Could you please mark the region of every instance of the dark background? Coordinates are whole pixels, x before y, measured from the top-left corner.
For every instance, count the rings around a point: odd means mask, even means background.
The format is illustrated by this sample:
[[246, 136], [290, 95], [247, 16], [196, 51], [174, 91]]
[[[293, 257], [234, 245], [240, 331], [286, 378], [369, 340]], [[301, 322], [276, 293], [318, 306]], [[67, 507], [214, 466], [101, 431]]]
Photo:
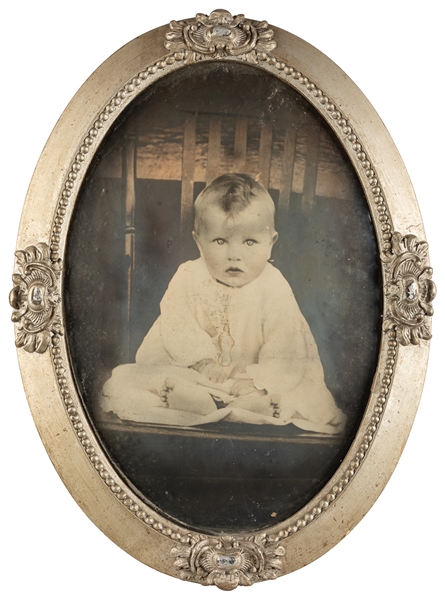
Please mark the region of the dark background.
[[[366, 94], [385, 123], [407, 167], [420, 204], [430, 248], [435, 282], [443, 289], [443, 221], [438, 217], [438, 196], [442, 187], [444, 122], [439, 118], [436, 126], [421, 127], [416, 108], [435, 97], [428, 86], [410, 84], [421, 80], [445, 86], [437, 73], [442, 71], [444, 44], [441, 3], [413, 0], [403, 14], [398, 1], [378, 4], [372, 17], [367, 3], [335, 2], [314, 0], [297, 3], [291, 15], [282, 4], [248, 0], [232, 9], [298, 34], [330, 56]], [[62, 586], [66, 599], [78, 598], [79, 585], [66, 585], [75, 568], [92, 597], [97, 593], [113, 599], [148, 587], [154, 593], [176, 590], [188, 599], [211, 592], [151, 570], [125, 553], [95, 528], [64, 487], [46, 453], [30, 415], [18, 368], [8, 302], [3, 302], [2, 330], [5, 398], [2, 415], [3, 472], [14, 491], [14, 513], [29, 513], [30, 489], [45, 489], [44, 493], [33, 492], [33, 513], [39, 517], [11, 519], [11, 495], [2, 494], [4, 564], [2, 582], [7, 596], [34, 594], [41, 589], [48, 599], [59, 599]], [[66, 0], [57, 12], [49, 0], [25, 2], [5, 0], [0, 4], [6, 16], [1, 22], [5, 80], [13, 81], [18, 73], [26, 73], [26, 94], [2, 94], [3, 143], [3, 194], [7, 223], [2, 235], [3, 297], [9, 293], [18, 225], [26, 191], [36, 163], [55, 121], [83, 80], [115, 49], [149, 28], [200, 12], [208, 14], [216, 5], [202, 0], [184, 7], [182, 2], [143, 4], [135, 0], [126, 3], [127, 11], [109, 11], [109, 3], [99, 0], [88, 4], [88, 17], [74, 0]], [[434, 302], [433, 339], [424, 394], [406, 448], [386, 490], [359, 525], [335, 548], [309, 566], [266, 585], [255, 585], [255, 598], [265, 599], [272, 592], [283, 595], [297, 593], [314, 598], [349, 599], [356, 596], [358, 587], [363, 599], [375, 597], [375, 587], [368, 578], [369, 562], [376, 565], [387, 596], [421, 595], [435, 596], [442, 585], [442, 554], [436, 550], [436, 539], [444, 536], [444, 513], [434, 509], [434, 526], [410, 525], [413, 515], [412, 495], [413, 473], [421, 473], [429, 495], [442, 492], [442, 477], [437, 477], [437, 461], [429, 456], [441, 455], [445, 404], [441, 401], [443, 386], [443, 357], [438, 341], [445, 329], [440, 293]], [[98, 25], [94, 29], [94, 43], [79, 44], [79, 32], [83, 32], [87, 21]], [[31, 129], [24, 115], [29, 114], [31, 89], [34, 118]], [[17, 427], [11, 423], [20, 423], [21, 444], [17, 444]], [[48, 98], [48, 81], [57, 81]], [[104, 571], [119, 573], [111, 577], [96, 575]], [[347, 576], [348, 585], [332, 583]], [[23, 562], [27, 563], [27, 575], [23, 577]], [[69, 76], [63, 76], [69, 64]], [[419, 235], [419, 227], [410, 230]]]
[[[184, 122], [191, 113], [196, 119], [195, 177], [192, 196], [196, 197], [206, 184], [211, 119], [221, 119], [221, 147], [217, 174], [238, 170], [233, 141], [239, 117], [248, 120], [243, 172], [257, 176], [261, 128], [266, 122], [273, 130], [268, 188], [277, 206], [276, 226], [279, 236], [271, 257], [291, 286], [318, 345], [328, 387], [348, 417], [348, 427], [340, 453], [337, 446], [330, 460], [324, 457], [325, 467], [311, 487], [313, 495], [337, 468], [351, 442], [368, 400], [380, 342], [381, 288], [377, 246], [367, 204], [355, 172], [328, 125], [297, 92], [279, 80], [254, 67], [218, 62], [188, 67], [163, 78], [138, 97], [120, 117], [97, 152], [78, 198], [70, 227], [66, 257], [65, 304], [68, 342], [76, 381], [87, 410], [100, 432], [100, 413], [96, 412], [101, 388], [115, 366], [134, 361], [136, 351], [158, 315], [160, 301], [173, 274], [182, 262], [199, 256], [191, 236], [191, 215], [181, 212], [181, 177]], [[135, 148], [134, 173], [135, 202], [134, 217], [134, 253], [130, 257], [125, 250], [128, 191], [128, 147]], [[309, 144], [314, 135], [319, 137], [318, 154], [312, 182], [314, 193], [309, 211], [303, 208], [303, 196], [307, 193]], [[294, 159], [288, 198], [283, 209], [286, 139], [294, 139]], [[106, 448], [119, 466], [124, 451], [115, 439], [104, 435]], [[303, 496], [299, 492], [289, 499], [289, 516]], [[127, 463], [121, 463], [124, 473], [141, 489]], [[141, 493], [162, 508], [150, 489]], [[184, 218], [190, 227], [180, 232]], [[132, 289], [128, 294], [129, 271]]]

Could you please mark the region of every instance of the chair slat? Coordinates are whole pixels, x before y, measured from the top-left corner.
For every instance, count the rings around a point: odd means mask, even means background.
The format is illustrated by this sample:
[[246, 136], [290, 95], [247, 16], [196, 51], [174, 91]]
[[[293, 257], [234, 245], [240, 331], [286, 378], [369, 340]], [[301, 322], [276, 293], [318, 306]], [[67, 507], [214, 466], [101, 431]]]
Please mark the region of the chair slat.
[[193, 214], [193, 205], [195, 165], [196, 139], [196, 114], [187, 114], [184, 125], [183, 151], [182, 166], [181, 199], [180, 231], [182, 235], [189, 232], [192, 228]]
[[124, 147], [123, 166], [124, 187], [125, 219], [125, 254], [129, 259], [127, 274], [127, 304], [126, 311], [127, 331], [125, 337], [124, 355], [129, 359], [131, 310], [132, 291], [135, 266], [135, 216], [136, 194], [135, 184], [136, 178], [136, 136], [131, 132], [127, 137], [127, 142]]
[[248, 123], [247, 118], [242, 118], [238, 117], [236, 120], [235, 134], [234, 149], [234, 164], [233, 168], [235, 173], [244, 173], [246, 166], [247, 133], [247, 129]]
[[310, 128], [308, 132], [308, 138], [306, 156], [304, 179], [303, 187], [302, 208], [303, 214], [307, 215], [311, 213], [315, 198], [317, 178], [319, 158], [320, 134], [320, 128]]
[[292, 191], [292, 186], [294, 163], [295, 154], [296, 132], [295, 128], [291, 126], [287, 126], [284, 144], [281, 179], [281, 186], [278, 204], [279, 211], [282, 213], [288, 211], [291, 191]]
[[209, 131], [208, 152], [207, 161], [206, 182], [208, 186], [217, 176], [221, 174], [220, 170], [221, 142], [221, 116], [212, 116], [210, 119]]
[[258, 170], [259, 180], [266, 189], [269, 188], [271, 164], [272, 147], [273, 139], [273, 133], [272, 124], [269, 122], [264, 122], [261, 127]]

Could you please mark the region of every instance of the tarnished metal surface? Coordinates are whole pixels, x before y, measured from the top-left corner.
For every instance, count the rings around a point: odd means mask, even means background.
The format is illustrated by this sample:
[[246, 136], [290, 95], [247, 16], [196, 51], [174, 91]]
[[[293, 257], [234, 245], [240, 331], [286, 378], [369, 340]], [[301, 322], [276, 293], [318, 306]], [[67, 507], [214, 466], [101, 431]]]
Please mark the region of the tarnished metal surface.
[[[315, 559], [344, 536], [370, 507], [388, 479], [406, 440], [420, 394], [426, 362], [428, 344], [422, 340], [420, 347], [399, 348], [391, 327], [382, 348], [380, 369], [390, 370], [388, 383], [372, 397], [364, 425], [350, 451], [347, 462], [331, 485], [290, 521], [268, 530], [268, 541], [280, 538], [287, 555], [282, 573], [290, 572]], [[71, 427], [61, 398], [76, 397], [69, 371], [60, 372], [56, 384], [50, 354], [31, 357], [21, 351], [20, 362], [30, 402], [39, 431], [64, 482], [85, 511], [110, 537], [142, 561], [170, 574], [178, 575], [177, 566], [166, 557], [184, 531], [175, 532], [168, 521], [150, 515], [139, 517], [137, 501], [129, 494], [120, 500], [121, 491], [110, 493], [104, 481], [112, 488], [103, 472], [110, 469], [91, 435], [93, 452], [85, 453], [79, 442], [79, 431], [85, 430], [89, 437], [88, 424], [79, 409], [74, 425], [81, 421], [83, 427]], [[399, 231], [403, 236], [414, 231], [421, 242], [425, 239], [414, 195], [402, 163], [388, 135], [370, 106], [351, 82], [341, 76], [332, 63], [319, 54], [314, 61], [313, 49], [300, 40], [272, 27], [277, 46], [270, 54], [277, 60], [262, 66], [280, 77], [288, 68], [287, 78], [297, 72], [309, 81], [295, 80], [321, 112], [335, 113], [338, 106], [342, 108], [334, 122], [347, 121], [340, 125], [345, 137], [339, 137], [357, 168], [373, 209], [383, 205], [374, 201], [381, 193], [388, 218], [393, 228], [380, 228], [379, 239], [383, 250], [392, 253], [392, 237], [384, 237], [386, 232]], [[165, 27], [137, 39], [104, 64], [74, 99], [59, 123], [43, 154], [32, 183], [22, 221], [17, 248], [21, 250], [46, 240], [53, 242], [53, 261], [59, 260], [58, 250], [54, 245], [54, 226], [60, 226], [61, 250], [72, 206], [68, 202], [61, 224], [56, 223], [50, 218], [60, 204], [67, 181], [71, 181], [77, 149], [85, 146], [85, 140], [91, 139], [90, 124], [125, 83], [147, 65], [155, 63], [165, 53], [162, 44]], [[67, 362], [64, 349], [53, 346], [52, 359], [56, 368], [62, 369]], [[372, 165], [378, 180], [380, 192], [375, 192], [377, 185], [367, 173]], [[135, 544], [134, 537], [153, 539], [153, 543]], [[328, 100], [319, 104], [321, 96], [313, 94], [319, 88]], [[377, 230], [381, 222], [377, 208], [374, 214]], [[48, 180], [48, 172], [53, 173], [55, 160], [60, 167]], [[66, 433], [59, 439], [58, 432], [62, 427]], [[340, 527], [337, 521], [339, 512], [343, 521]], [[369, 480], [379, 481], [370, 489]], [[90, 100], [93, 87], [95, 91], [94, 101]], [[105, 510], [116, 517], [104, 516]], [[395, 368], [387, 362], [396, 360]], [[51, 410], [45, 408], [50, 399]]]

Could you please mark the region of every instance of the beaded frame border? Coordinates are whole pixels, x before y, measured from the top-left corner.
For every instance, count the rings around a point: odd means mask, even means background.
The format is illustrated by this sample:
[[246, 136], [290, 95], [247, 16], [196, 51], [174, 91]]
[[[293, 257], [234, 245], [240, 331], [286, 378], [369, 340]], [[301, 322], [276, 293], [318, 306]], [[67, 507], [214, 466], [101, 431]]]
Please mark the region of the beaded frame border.
[[[72, 209], [83, 178], [92, 158], [115, 119], [142, 91], [161, 77], [194, 61], [218, 60], [222, 59], [233, 62], [249, 60], [278, 78], [285, 81], [310, 101], [329, 124], [342, 144], [355, 168], [364, 188], [382, 256], [382, 273], [384, 285], [384, 313], [387, 326], [383, 327], [381, 351], [370, 400], [357, 437], [353, 443], [342, 465], [328, 485], [301, 510], [288, 520], [266, 530], [261, 542], [265, 547], [279, 555], [285, 555], [279, 543], [309, 525], [328, 509], [345, 490], [362, 464], [377, 433], [390, 391], [400, 343], [406, 345], [399, 334], [400, 324], [391, 308], [392, 300], [397, 299], [391, 267], [406, 245], [405, 254], [412, 254], [411, 262], [421, 262], [425, 267], [417, 277], [417, 284], [425, 271], [428, 290], [425, 305], [430, 308], [435, 291], [430, 279], [432, 270], [427, 266], [426, 242], [413, 243], [394, 230], [388, 205], [377, 173], [357, 132], [343, 113], [322, 89], [292, 65], [271, 54], [276, 47], [271, 42], [272, 33], [262, 21], [262, 30], [267, 30], [269, 47], [252, 55], [219, 53], [198, 54], [184, 47], [168, 53], [131, 77], [112, 97], [99, 113], [79, 146], [64, 182], [53, 219], [49, 247], [44, 241], [15, 255], [40, 250], [48, 267], [57, 275], [60, 297], [60, 270], [63, 272], [61, 259]], [[84, 413], [71, 376], [67, 349], [62, 341], [64, 319], [56, 308], [47, 338], [59, 390], [74, 431], [86, 455], [102, 480], [120, 503], [146, 525], [180, 545], [171, 548], [174, 555], [181, 553], [178, 547], [187, 546], [192, 551], [198, 544], [215, 539], [215, 535], [199, 535], [173, 524], [142, 503], [118, 477], [102, 451]], [[213, 580], [211, 571], [202, 579], [190, 575], [183, 562], [176, 558], [175, 565], [178, 576], [206, 584], [230, 585], [224, 576]], [[18, 308], [28, 290], [18, 285], [13, 300]], [[259, 579], [250, 575], [245, 579], [238, 577], [236, 584], [251, 584]], [[232, 543], [250, 542], [251, 537], [236, 535]], [[273, 578], [279, 575], [281, 568], [277, 566], [270, 575], [262, 578]], [[430, 339], [429, 327], [416, 339]], [[192, 27], [196, 20], [179, 22], [182, 27]], [[167, 32], [165, 46], [171, 47], [171, 33]], [[423, 307], [423, 317], [429, 318], [433, 312]], [[170, 29], [177, 32], [179, 23], [172, 22]], [[20, 323], [24, 315], [15, 318]]]
[[[156, 80], [152, 75], [166, 74], [174, 70], [171, 65], [183, 66], [187, 57], [185, 52], [177, 52], [164, 57], [141, 72], [118, 91], [104, 108], [84, 139], [67, 176], [53, 223], [50, 250], [51, 260], [55, 262], [60, 259], [60, 234], [70, 200], [77, 195], [82, 175], [86, 173], [89, 163], [86, 159], [86, 155], [93, 155], [113, 121], [137, 95]], [[264, 62], [266, 69], [274, 75], [286, 81], [309, 99], [315, 99], [319, 110], [344, 137], [345, 146], [350, 148], [349, 156], [355, 157], [366, 177], [368, 185], [367, 194], [374, 198], [374, 205], [369, 206], [372, 216], [380, 225], [379, 229], [375, 227], [381, 251], [392, 251], [392, 227], [385, 199], [381, 191], [378, 179], [357, 135], [346, 119], [325, 94], [303, 74], [281, 61], [265, 53], [259, 55], [260, 65]], [[132, 496], [124, 483], [117, 484], [108, 473], [112, 466], [104, 467], [105, 460], [100, 451], [94, 450], [94, 444], [85, 430], [89, 428], [81, 407], [80, 402], [74, 408], [73, 392], [65, 376], [69, 367], [62, 355], [59, 336], [52, 336], [52, 348], [53, 362], [61, 394], [67, 407], [67, 413], [90, 460], [105, 482], [120, 501], [146, 523], [175, 540], [183, 539], [174, 532], [175, 527], [165, 527], [161, 520], [147, 515], [139, 500]], [[337, 480], [316, 507], [306, 511], [285, 529], [279, 530], [275, 537], [282, 538], [294, 533], [318, 516], [344, 489], [363, 460], [376, 431], [390, 387], [391, 377], [397, 354], [397, 343], [394, 331], [388, 331], [384, 342], [386, 357], [384, 368], [379, 365], [377, 373], [382, 382], [365, 434], [357, 451], [345, 470], [344, 475]]]

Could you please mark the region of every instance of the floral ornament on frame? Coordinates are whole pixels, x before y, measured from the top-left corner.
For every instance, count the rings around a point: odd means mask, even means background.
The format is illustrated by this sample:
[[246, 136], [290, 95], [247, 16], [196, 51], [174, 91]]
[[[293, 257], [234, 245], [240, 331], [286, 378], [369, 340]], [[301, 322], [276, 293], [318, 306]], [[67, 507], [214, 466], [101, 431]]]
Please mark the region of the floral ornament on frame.
[[431, 279], [433, 271], [428, 264], [428, 243], [419, 241], [415, 235], [402, 236], [399, 232], [395, 232], [392, 237], [392, 252], [383, 253], [381, 257], [384, 264], [390, 282], [385, 286], [385, 293], [388, 300], [389, 312], [383, 323], [383, 330], [397, 329], [397, 340], [404, 346], [411, 344], [418, 345], [421, 340], [428, 340], [432, 337], [428, 319], [433, 315], [434, 311], [431, 304], [436, 294], [436, 287]]
[[[320, 113], [332, 120], [348, 138], [340, 143], [346, 148], [350, 142], [360, 168], [364, 169], [380, 212], [384, 271], [384, 284], [387, 306], [383, 329], [386, 333], [386, 345], [381, 352], [382, 362], [386, 357], [388, 376], [383, 379], [380, 394], [375, 404], [370, 399], [367, 418], [351, 448], [352, 460], [345, 461], [336, 473], [336, 479], [321, 498], [313, 497], [301, 519], [295, 514], [290, 525], [272, 534], [257, 534], [253, 536], [207, 536], [171, 528], [169, 519], [156, 521], [139, 499], [135, 499], [102, 454], [96, 438], [88, 423], [75, 391], [65, 377], [59, 378], [60, 390], [75, 432], [91, 462], [105, 484], [132, 516], [139, 519], [141, 535], [146, 540], [146, 525], [170, 541], [168, 573], [187, 580], [228, 590], [277, 577], [302, 565], [298, 560], [284, 559], [287, 549], [301, 542], [303, 554], [304, 536], [299, 533], [309, 522], [316, 538], [318, 519], [330, 518], [332, 504], [341, 505], [352, 478], [361, 475], [360, 469], [368, 451], [377, 451], [382, 444], [378, 429], [386, 404], [392, 401], [392, 372], [398, 344], [407, 345], [430, 339], [429, 317], [433, 314], [431, 303], [435, 295], [435, 287], [431, 280], [432, 269], [428, 265], [427, 244], [413, 235], [404, 236], [391, 230], [390, 220], [371, 162], [346, 119], [348, 112], [340, 113], [336, 104], [341, 91], [327, 87], [326, 93], [316, 86], [311, 64], [302, 63], [310, 78], [300, 72], [300, 57], [296, 59], [297, 50], [290, 51], [289, 64], [278, 60], [280, 56], [267, 56], [277, 47], [273, 31], [266, 22], [245, 19], [244, 15], [232, 16], [228, 11], [216, 10], [208, 16], [199, 13], [194, 20], [172, 21], [163, 45], [172, 53], [153, 57], [150, 53], [140, 73], [126, 73], [127, 85], [116, 88], [114, 80], [109, 84], [115, 94], [105, 107], [103, 103], [95, 108], [95, 121], [82, 146], [73, 148], [77, 155], [65, 183], [57, 218], [62, 220], [75, 181], [85, 175], [83, 164], [93, 152], [111, 113], [119, 114], [123, 104], [128, 103], [154, 74], [186, 64], [223, 59], [256, 64], [266, 61], [277, 77], [281, 71], [302, 88], [302, 93], [319, 99], [312, 102]], [[63, 371], [66, 363], [60, 308], [59, 282], [62, 264], [58, 257], [60, 230], [55, 229], [50, 246], [42, 242], [16, 252], [20, 273], [13, 276], [14, 286], [9, 299], [14, 310], [12, 319], [18, 324], [16, 344], [27, 352], [44, 353], [52, 342], [56, 373]], [[336, 523], [329, 532], [334, 538], [340, 529]], [[81, 492], [76, 487], [76, 498], [81, 504]], [[155, 536], [152, 552], [159, 551]], [[280, 47], [284, 41], [277, 30]]]
[[14, 274], [12, 278], [15, 285], [11, 291], [9, 301], [14, 310], [12, 317], [12, 321], [18, 324], [15, 346], [29, 352], [45, 353], [51, 341], [51, 335], [53, 335], [53, 343], [56, 344], [59, 335], [63, 335], [63, 328], [57, 312], [61, 299], [58, 289], [58, 282], [62, 268], [62, 263], [60, 259], [52, 263], [50, 257], [50, 249], [46, 243], [39, 243], [35, 246], [29, 246], [23, 251], [16, 251], [17, 264], [21, 272]]
[[175, 560], [175, 567], [183, 580], [192, 580], [205, 586], [214, 585], [223, 590], [233, 590], [239, 586], [249, 586], [258, 581], [275, 579], [280, 575], [283, 568], [284, 547], [276, 542], [269, 542], [264, 534], [243, 538], [237, 538], [229, 536], [225, 536], [218, 538], [210, 538], [203, 535], [196, 536], [192, 545], [175, 546], [172, 550]]
[[186, 61], [190, 62], [198, 60], [204, 57], [210, 57], [219, 59], [232, 56], [237, 57], [252, 63], [258, 63], [257, 52], [268, 53], [275, 49], [276, 43], [273, 39], [274, 33], [266, 21], [259, 22], [246, 19], [242, 14], [233, 17], [227, 10], [217, 9], [208, 16], [198, 12], [194, 21], [171, 21], [170, 26], [171, 31], [166, 34], [165, 47], [174, 52], [186, 51]]

